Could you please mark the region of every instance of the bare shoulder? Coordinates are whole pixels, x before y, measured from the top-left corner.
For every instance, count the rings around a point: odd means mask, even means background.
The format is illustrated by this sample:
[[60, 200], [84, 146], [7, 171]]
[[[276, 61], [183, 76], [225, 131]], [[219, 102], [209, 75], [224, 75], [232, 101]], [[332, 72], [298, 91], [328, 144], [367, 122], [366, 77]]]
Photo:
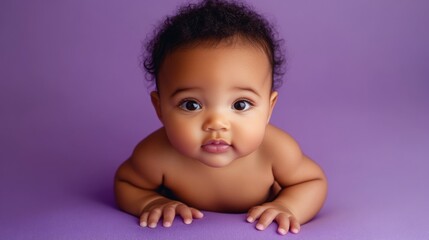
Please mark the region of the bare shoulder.
[[263, 147], [265, 152], [271, 156], [269, 157], [273, 164], [279, 161], [283, 162], [283, 164], [295, 164], [302, 159], [302, 152], [296, 140], [290, 135], [286, 132], [272, 125], [268, 125], [266, 131], [266, 135], [264, 139], [262, 147]]
[[275, 178], [280, 184], [284, 186], [296, 184], [296, 183], [324, 177], [323, 171], [314, 161], [304, 154], [296, 140], [290, 135], [284, 131], [276, 127], [270, 125], [267, 127], [266, 138], [264, 141], [264, 151], [266, 151], [272, 164], [273, 173]]
[[119, 180], [129, 182], [140, 187], [153, 189], [157, 187], [162, 183], [162, 179], [165, 171], [165, 166], [167, 166], [168, 157], [170, 150], [170, 145], [162, 128], [161, 128], [151, 134], [137, 144], [132, 154], [118, 169], [116, 175], [116, 179]]

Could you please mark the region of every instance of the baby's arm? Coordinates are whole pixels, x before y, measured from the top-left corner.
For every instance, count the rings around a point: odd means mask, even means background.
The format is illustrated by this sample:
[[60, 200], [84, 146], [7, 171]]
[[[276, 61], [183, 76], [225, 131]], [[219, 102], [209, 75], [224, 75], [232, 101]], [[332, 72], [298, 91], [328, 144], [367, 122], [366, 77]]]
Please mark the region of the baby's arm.
[[180, 202], [172, 200], [161, 195], [156, 191], [162, 184], [163, 175], [160, 167], [156, 165], [156, 162], [151, 160], [146, 157], [139, 156], [138, 149], [132, 157], [123, 163], [116, 172], [115, 181], [115, 188], [116, 202], [121, 209], [140, 218], [140, 226], [154, 228], [162, 217], [164, 227], [170, 227], [176, 214], [181, 216], [186, 224], [190, 224], [194, 218], [201, 218], [203, 215], [198, 209], [191, 208]]
[[289, 136], [285, 134], [282, 138], [282, 141], [268, 141], [275, 145], [280, 142], [284, 143], [275, 154], [273, 164], [273, 172], [275, 179], [280, 185], [282, 189], [279, 193], [274, 201], [252, 208], [248, 213], [248, 221], [252, 222], [259, 218], [258, 224], [255, 226], [260, 230], [265, 229], [272, 221], [276, 221], [279, 226], [277, 231], [281, 234], [286, 234], [289, 230], [295, 233], [299, 231], [300, 225], [308, 221], [315, 216], [321, 208], [326, 197], [327, 189], [327, 183], [325, 175], [319, 166], [301, 152], [297, 143]]

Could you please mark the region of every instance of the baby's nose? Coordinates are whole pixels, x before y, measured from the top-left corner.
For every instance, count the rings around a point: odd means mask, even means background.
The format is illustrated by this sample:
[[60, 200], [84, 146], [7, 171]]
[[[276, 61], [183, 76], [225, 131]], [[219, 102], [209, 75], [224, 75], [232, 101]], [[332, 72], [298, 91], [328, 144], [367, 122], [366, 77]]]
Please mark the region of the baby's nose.
[[217, 113], [213, 114], [211, 114], [211, 115], [207, 117], [202, 127], [204, 131], [224, 131], [229, 129], [229, 122], [226, 117], [223, 114]]

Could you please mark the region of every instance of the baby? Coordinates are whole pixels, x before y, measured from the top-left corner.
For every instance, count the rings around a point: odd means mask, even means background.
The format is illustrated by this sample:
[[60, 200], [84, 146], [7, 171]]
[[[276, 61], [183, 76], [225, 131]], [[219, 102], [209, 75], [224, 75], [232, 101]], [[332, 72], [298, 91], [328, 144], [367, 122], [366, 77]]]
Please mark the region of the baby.
[[176, 215], [180, 216], [186, 225], [204, 216], [200, 210], [207, 211], [238, 213], [247, 212], [246, 220], [251, 223], [256, 222], [257, 230], [263, 230], [274, 221], [278, 224], [278, 233], [283, 235], [290, 231], [298, 234], [301, 224], [310, 220], [321, 208], [326, 197], [327, 183], [324, 173], [318, 165], [302, 153], [296, 141], [285, 132], [269, 124], [270, 117], [278, 97], [276, 90], [281, 82], [281, 68], [284, 61], [280, 45], [272, 26], [263, 18], [247, 6], [233, 2], [209, 0], [182, 7], [176, 15], [165, 20], [148, 44], [144, 65], [155, 85], [156, 89], [151, 94], [152, 103], [163, 126], [142, 140], [136, 147], [131, 157], [120, 166], [115, 176], [115, 189], [116, 201], [122, 210], [139, 217], [141, 226], [155, 228], [160, 220], [164, 227], [170, 227]]

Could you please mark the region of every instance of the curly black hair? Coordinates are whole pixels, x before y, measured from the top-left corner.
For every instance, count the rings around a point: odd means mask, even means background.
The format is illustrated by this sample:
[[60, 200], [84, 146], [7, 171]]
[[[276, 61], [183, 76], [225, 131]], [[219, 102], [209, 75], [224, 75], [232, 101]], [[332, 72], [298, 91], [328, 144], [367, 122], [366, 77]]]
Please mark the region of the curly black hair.
[[146, 42], [145, 47], [146, 52], [142, 54], [143, 66], [146, 70], [147, 74], [147, 81], [154, 82], [158, 90], [158, 84], [157, 77], [159, 73], [161, 65], [167, 56], [179, 48], [203, 42], [207, 42], [215, 44], [219, 43], [224, 40], [232, 38], [237, 36], [246, 40], [263, 48], [269, 58], [272, 68], [272, 89], [275, 90], [282, 85], [282, 79], [285, 61], [284, 52], [282, 48], [282, 39], [277, 39], [277, 33], [272, 25], [263, 17], [250, 7], [240, 2], [221, 0], [204, 0], [196, 4], [190, 4], [180, 7], [175, 16], [169, 16], [154, 30], [154, 34], [150, 40]]

